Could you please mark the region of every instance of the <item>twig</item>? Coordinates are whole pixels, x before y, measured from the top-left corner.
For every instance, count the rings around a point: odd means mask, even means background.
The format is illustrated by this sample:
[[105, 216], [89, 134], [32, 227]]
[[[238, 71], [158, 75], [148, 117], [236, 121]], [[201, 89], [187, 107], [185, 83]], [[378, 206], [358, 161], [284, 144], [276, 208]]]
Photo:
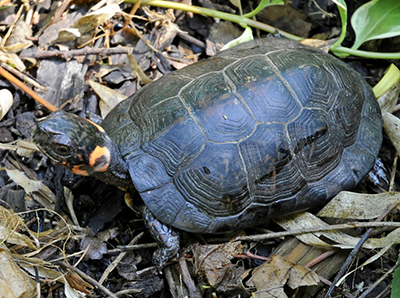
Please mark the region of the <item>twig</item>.
[[7, 79], [9, 81], [14, 84], [25, 92], [49, 110], [53, 112], [54, 111], [58, 110], [58, 108], [53, 105], [40, 96], [30, 88], [22, 82], [16, 78], [4, 69], [4, 68], [0, 67], [0, 75]]
[[158, 247], [157, 243], [149, 243], [147, 244], [128, 245], [122, 246], [117, 246], [117, 248], [116, 249], [108, 250], [108, 252], [109, 254], [114, 253], [119, 253], [122, 251], [130, 251], [142, 249], [149, 248]]
[[101, 54], [105, 56], [116, 54], [123, 54], [123, 53], [127, 54], [132, 51], [132, 48], [119, 46], [114, 48], [92, 48], [86, 47], [82, 49], [77, 50], [63, 51], [58, 50], [50, 51], [43, 51], [39, 50], [33, 53], [29, 53], [21, 54], [20, 57], [21, 59], [26, 58], [33, 58], [40, 59], [54, 57], [61, 57], [67, 60], [73, 57], [77, 56], [81, 56], [95, 54]]
[[198, 39], [184, 32], [178, 30], [177, 35], [188, 42], [193, 44], [202, 49], [206, 49], [206, 44]]
[[[100, 284], [104, 284], [103, 283], [111, 272], [115, 269], [119, 262], [124, 258], [127, 253], [125, 250], [124, 252], [120, 252], [120, 253], [106, 269], [103, 273], [99, 281]], [[132, 245], [137, 242], [138, 242], [141, 237], [142, 237], [144, 233], [142, 232], [137, 235], [137, 236], [133, 238], [129, 244]]]
[[304, 229], [292, 230], [281, 232], [272, 233], [246, 236], [242, 236], [235, 238], [235, 240], [250, 241], [256, 241], [274, 238], [310, 233], [331, 231], [352, 228], [378, 227], [396, 227], [394, 228], [400, 227], [400, 222], [378, 222], [354, 222], [343, 224], [332, 225], [328, 226]]
[[45, 92], [47, 89], [46, 87], [41, 85], [30, 77], [22, 72], [21, 72], [14, 68], [4, 63], [1, 63], [1, 66], [6, 70], [12, 74], [19, 77], [21, 79], [27, 83]]
[[141, 2], [141, 0], [138, 0], [133, 6], [130, 12], [130, 15], [135, 15], [137, 11], [140, 6]]
[[83, 272], [77, 268], [68, 264], [65, 262], [58, 261], [56, 264], [62, 267], [67, 268], [72, 271], [73, 271], [78, 274], [89, 282], [94, 285], [106, 294], [113, 298], [117, 298], [117, 296], [105, 287], [99, 283], [94, 279]]
[[304, 265], [304, 266], [309, 268], [317, 264], [323, 260], [328, 258], [330, 256], [338, 252], [341, 249], [335, 248], [332, 249], [327, 251], [315, 258], [308, 263]]
[[[332, 284], [332, 282], [325, 278], [319, 275], [318, 276], [321, 282], [328, 286], [331, 286]], [[352, 298], [356, 298], [355, 296], [348, 292], [344, 290], [342, 290], [341, 293], [343, 296], [343, 297]]]
[[62, 16], [64, 12], [67, 8], [71, 0], [64, 0], [60, 6], [58, 8], [54, 14], [54, 16], [52, 22], [53, 24], [61, 20]]
[[180, 259], [178, 263], [179, 265], [181, 275], [182, 273], [182, 278], [184, 282], [187, 286], [189, 293], [189, 297], [194, 297], [192, 298], [198, 297], [202, 297], [193, 280], [190, 273], [189, 272], [186, 261], [184, 259]]
[[260, 260], [267, 262], [270, 262], [271, 260], [271, 258], [270, 257], [266, 257], [257, 255], [254, 254], [249, 251], [247, 251], [243, 254], [238, 254], [233, 257], [238, 258], [248, 258]]
[[392, 168], [391, 173], [391, 177], [389, 185], [389, 192], [393, 191], [395, 190], [394, 183], [395, 178], [396, 174], [398, 158], [399, 157], [397, 151], [394, 159]]

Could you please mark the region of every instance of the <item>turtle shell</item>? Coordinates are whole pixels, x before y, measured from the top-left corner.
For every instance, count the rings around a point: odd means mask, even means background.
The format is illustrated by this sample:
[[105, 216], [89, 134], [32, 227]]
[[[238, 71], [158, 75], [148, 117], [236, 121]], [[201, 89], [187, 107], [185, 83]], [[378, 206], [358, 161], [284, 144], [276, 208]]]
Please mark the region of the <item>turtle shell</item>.
[[342, 190], [353, 188], [373, 166], [382, 141], [381, 113], [372, 91], [362, 76], [337, 59], [318, 50], [279, 38], [267, 38], [246, 43], [220, 53], [214, 57], [171, 73], [146, 86], [112, 110], [104, 120], [102, 126], [119, 148], [128, 165], [133, 184], [152, 213], [162, 222], [183, 230], [202, 233], [212, 233], [254, 226], [272, 218], [322, 205]]

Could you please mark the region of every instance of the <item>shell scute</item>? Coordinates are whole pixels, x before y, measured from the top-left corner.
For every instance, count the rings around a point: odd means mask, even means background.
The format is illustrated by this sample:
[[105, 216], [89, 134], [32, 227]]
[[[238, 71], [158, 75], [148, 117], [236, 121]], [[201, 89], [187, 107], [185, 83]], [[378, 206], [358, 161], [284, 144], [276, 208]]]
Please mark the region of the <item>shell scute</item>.
[[192, 116], [198, 123], [209, 140], [215, 142], [228, 142], [237, 141], [251, 134], [254, 129], [256, 122], [250, 111], [233, 92], [231, 87], [225, 79], [222, 73], [210, 73], [208, 78], [201, 78], [192, 82], [181, 91], [180, 96], [190, 112]]
[[236, 92], [241, 97], [252, 112], [257, 121], [262, 122], [273, 122], [286, 123], [294, 119], [300, 113], [301, 107], [299, 103], [293, 97], [290, 91], [277, 76], [276, 71], [271, 66], [271, 64], [263, 54], [258, 56], [252, 57], [239, 61], [232, 65], [225, 71], [226, 75], [235, 87]]
[[[141, 196], [143, 200], [146, 205], [152, 212], [156, 218], [162, 218], [162, 222], [166, 224], [172, 225], [177, 219], [179, 213], [187, 207], [187, 202], [182, 196], [176, 189], [174, 185], [171, 182], [154, 189], [141, 192]], [[129, 171], [134, 171], [137, 170], [133, 168]], [[194, 223], [191, 220], [190, 223]]]
[[181, 192], [188, 202], [195, 206], [203, 212], [214, 217], [221, 217], [230, 215], [244, 209], [249, 203], [248, 187], [246, 172], [236, 144], [229, 143], [225, 144], [217, 144], [209, 142], [201, 153], [188, 164], [178, 172], [174, 178], [174, 182], [179, 192]]
[[181, 168], [197, 155], [200, 153], [208, 139], [203, 135], [201, 130], [195, 121], [190, 117], [188, 117], [182, 121], [177, 121], [172, 125], [162, 134], [150, 142], [142, 145], [143, 151], [153, 156], [157, 156], [163, 164], [169, 176], [173, 176], [179, 168]]

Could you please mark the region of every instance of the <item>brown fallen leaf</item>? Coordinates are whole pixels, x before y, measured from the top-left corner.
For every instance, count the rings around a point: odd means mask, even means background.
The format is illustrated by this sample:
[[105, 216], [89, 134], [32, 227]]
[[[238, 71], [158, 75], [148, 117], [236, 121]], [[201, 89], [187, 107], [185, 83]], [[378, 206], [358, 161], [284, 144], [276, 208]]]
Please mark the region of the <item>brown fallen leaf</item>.
[[[43, 206], [51, 210], [54, 210], [55, 203], [56, 199], [54, 193], [44, 184], [38, 180], [31, 179], [23, 172], [18, 170], [6, 169], [4, 169], [9, 177], [11, 179], [25, 190], [26, 193], [30, 195]], [[45, 194], [43, 196], [39, 194]]]
[[80, 248], [83, 250], [87, 250], [85, 255], [85, 259], [89, 259], [98, 260], [102, 258], [104, 254], [108, 252], [106, 245], [104, 241], [96, 237], [92, 237], [86, 236], [88, 237], [84, 237], [81, 241]]
[[207, 279], [210, 286], [218, 291], [225, 291], [237, 287], [239, 278], [243, 271], [242, 267], [239, 267], [231, 263], [231, 259], [236, 255], [243, 252], [243, 245], [239, 242], [227, 242], [227, 243], [216, 245], [195, 245], [193, 250], [194, 252], [194, 264], [195, 268], [194, 272], [198, 275], [202, 275]]
[[84, 281], [80, 276], [73, 272], [69, 272], [65, 277], [66, 281], [67, 281], [69, 286], [74, 290], [80, 293], [83, 293], [87, 295], [91, 294], [92, 290], [93, 290], [93, 286]]
[[26, 235], [25, 235], [19, 231], [26, 228], [23, 219], [13, 212], [1, 206], [0, 207], [0, 241], [10, 244], [20, 245], [25, 247], [29, 247], [31, 249], [36, 249], [34, 241]]
[[91, 80], [88, 80], [89, 84], [100, 98], [100, 102], [99, 104], [102, 117], [104, 118], [111, 110], [113, 108], [120, 102], [125, 99], [126, 99], [126, 96], [108, 87], [102, 85]]
[[262, 265], [254, 269], [247, 270], [241, 277], [242, 282], [251, 293], [253, 297], [261, 298], [272, 297], [287, 297], [283, 288], [286, 284], [293, 289], [295, 289], [301, 286], [310, 286], [317, 285], [319, 280], [318, 275], [311, 270], [301, 265], [290, 262], [279, 256], [271, 255], [271, 262], [266, 262]]
[[0, 287], [1, 291], [0, 296], [3, 297], [12, 297], [27, 298], [34, 297], [36, 292], [35, 282], [24, 273], [18, 266], [13, 259], [12, 255], [8, 249], [5, 245], [0, 245], [0, 258], [1, 262], [0, 271]]

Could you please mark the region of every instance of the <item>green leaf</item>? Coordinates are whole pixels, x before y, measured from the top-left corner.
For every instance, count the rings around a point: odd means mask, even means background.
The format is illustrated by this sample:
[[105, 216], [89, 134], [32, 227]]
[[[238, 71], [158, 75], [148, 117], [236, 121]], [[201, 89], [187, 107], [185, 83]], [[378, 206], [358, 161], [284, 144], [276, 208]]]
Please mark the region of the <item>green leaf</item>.
[[[393, 275], [392, 286], [391, 284], [392, 289], [391, 294], [391, 298], [399, 298], [400, 296], [400, 267], [399, 267], [394, 271]], [[397, 262], [400, 262], [400, 255], [399, 253], [399, 258]]]
[[373, 0], [361, 6], [352, 16], [351, 21], [352, 26], [356, 34], [355, 42], [352, 49], [358, 49], [364, 42], [369, 40], [387, 38], [400, 35], [400, 1], [396, 0]]
[[232, 47], [238, 44], [248, 41], [253, 40], [253, 35], [251, 27], [246, 27], [244, 33], [243, 31], [242, 35], [237, 38], [233, 40], [232, 40], [223, 46], [221, 50], [224, 50]]
[[398, 68], [393, 64], [391, 64], [387, 70], [386, 69], [385, 74], [378, 83], [374, 86], [373, 91], [376, 98], [380, 97], [397, 83], [400, 81], [400, 72]]

